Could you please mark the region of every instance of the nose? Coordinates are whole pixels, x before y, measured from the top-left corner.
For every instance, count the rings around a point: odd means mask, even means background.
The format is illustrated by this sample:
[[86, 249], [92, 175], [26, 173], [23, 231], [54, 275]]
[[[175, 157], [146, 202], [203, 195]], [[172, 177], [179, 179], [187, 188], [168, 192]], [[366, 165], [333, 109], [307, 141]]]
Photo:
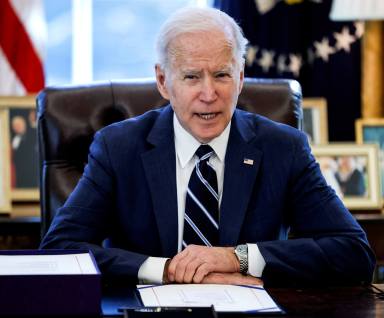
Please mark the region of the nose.
[[215, 101], [217, 98], [217, 93], [215, 85], [214, 80], [208, 77], [206, 77], [202, 82], [200, 96], [200, 101], [207, 103], [211, 103]]

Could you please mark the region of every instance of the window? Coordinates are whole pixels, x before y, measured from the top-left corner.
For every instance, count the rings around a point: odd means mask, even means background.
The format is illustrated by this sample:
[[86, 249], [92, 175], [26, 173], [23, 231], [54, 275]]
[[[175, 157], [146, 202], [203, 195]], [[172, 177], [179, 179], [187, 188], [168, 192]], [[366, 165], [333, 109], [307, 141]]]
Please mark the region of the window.
[[154, 77], [154, 64], [156, 58], [154, 44], [156, 33], [160, 26], [171, 13], [184, 6], [191, 5], [207, 6], [212, 4], [212, 0], [169, 0], [165, 1], [149, 0], [69, 0], [56, 1], [44, 0], [48, 29], [47, 53], [45, 61], [46, 85], [87, 83], [93, 81], [130, 78]]

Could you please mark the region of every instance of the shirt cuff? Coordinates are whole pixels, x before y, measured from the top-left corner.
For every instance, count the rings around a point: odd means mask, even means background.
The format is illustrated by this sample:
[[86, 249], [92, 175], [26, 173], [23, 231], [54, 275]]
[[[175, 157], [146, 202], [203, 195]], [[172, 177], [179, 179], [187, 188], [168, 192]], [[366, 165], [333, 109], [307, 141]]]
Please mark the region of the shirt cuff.
[[258, 244], [247, 244], [248, 248], [248, 274], [255, 277], [261, 277], [266, 264], [264, 259], [257, 245]]
[[162, 284], [163, 280], [163, 275], [165, 264], [168, 259], [169, 258], [152, 257], [148, 257], [140, 267], [138, 273], [138, 279], [141, 284]]

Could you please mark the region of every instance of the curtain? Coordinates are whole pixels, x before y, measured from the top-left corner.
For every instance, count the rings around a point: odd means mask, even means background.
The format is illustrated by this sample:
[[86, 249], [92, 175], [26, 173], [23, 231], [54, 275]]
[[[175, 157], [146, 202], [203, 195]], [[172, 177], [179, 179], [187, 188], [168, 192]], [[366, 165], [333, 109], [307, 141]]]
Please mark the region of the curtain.
[[384, 54], [384, 23], [380, 21], [368, 21], [366, 24], [366, 31], [363, 40], [363, 62], [362, 64], [363, 68], [362, 91], [362, 117], [367, 118], [384, 117], [384, 64], [383, 60]]
[[355, 141], [354, 121], [361, 116], [361, 39], [363, 34], [364, 26], [362, 22], [333, 22], [329, 18], [332, 1], [328, 0], [319, 1], [315, 0], [216, 0], [215, 6], [231, 15], [240, 25], [250, 43], [247, 50], [245, 74], [250, 77], [289, 78], [297, 79], [303, 87], [303, 97], [326, 97], [328, 104], [328, 115], [329, 137], [330, 141]]

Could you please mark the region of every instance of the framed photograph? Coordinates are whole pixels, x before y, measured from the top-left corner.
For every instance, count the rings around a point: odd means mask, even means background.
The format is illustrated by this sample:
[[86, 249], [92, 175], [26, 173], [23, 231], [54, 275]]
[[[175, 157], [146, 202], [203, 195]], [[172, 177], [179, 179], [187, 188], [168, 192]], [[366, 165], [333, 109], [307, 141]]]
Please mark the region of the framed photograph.
[[374, 144], [359, 145], [348, 143], [336, 143], [325, 145], [313, 145], [312, 150], [320, 166], [322, 172], [327, 182], [335, 191], [347, 207], [352, 210], [357, 209], [363, 210], [378, 209], [382, 209], [382, 201], [380, 183], [378, 171], [378, 146]]
[[326, 99], [322, 98], [303, 98], [302, 106], [303, 108], [303, 131], [306, 133], [311, 144], [326, 144], [328, 141], [328, 127], [327, 108], [327, 104]]
[[10, 163], [9, 138], [8, 115], [8, 111], [6, 110], [0, 109], [0, 213], [9, 213], [11, 210], [10, 185], [10, 169], [9, 171]]
[[380, 177], [382, 188], [381, 193], [384, 198], [384, 118], [370, 118], [368, 119], [359, 119], [355, 122], [356, 140], [359, 144], [374, 143], [379, 146], [379, 167]]
[[37, 137], [35, 96], [24, 96], [22, 97], [0, 97], [0, 110], [7, 110], [8, 114], [9, 131], [8, 134], [9, 138], [8, 143], [10, 151], [10, 161], [9, 170], [10, 174], [11, 196], [12, 201], [38, 201], [39, 197], [38, 183], [39, 181], [39, 170]]

